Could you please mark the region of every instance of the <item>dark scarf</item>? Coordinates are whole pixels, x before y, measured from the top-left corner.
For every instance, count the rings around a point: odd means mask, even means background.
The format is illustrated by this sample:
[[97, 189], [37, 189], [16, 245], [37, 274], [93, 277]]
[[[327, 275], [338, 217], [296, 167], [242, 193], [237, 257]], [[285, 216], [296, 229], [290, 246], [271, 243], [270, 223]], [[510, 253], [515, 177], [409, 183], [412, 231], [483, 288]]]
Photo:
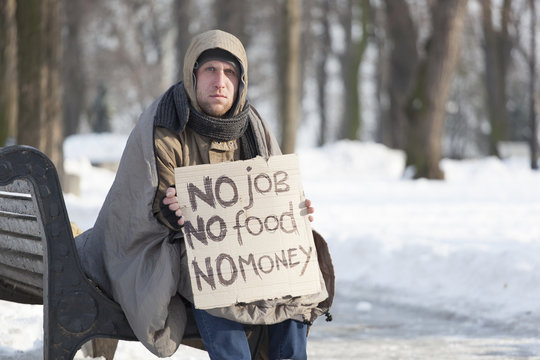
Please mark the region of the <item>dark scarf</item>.
[[250, 105], [246, 104], [243, 109], [238, 115], [225, 118], [217, 118], [199, 112], [192, 107], [189, 102], [182, 81], [169, 88], [163, 96], [158, 106], [153, 125], [165, 127], [177, 133], [183, 131], [186, 125], [199, 134], [207, 137], [214, 141], [227, 141], [238, 140], [241, 148], [241, 158], [245, 160], [260, 155], [251, 124], [249, 115], [250, 111]]

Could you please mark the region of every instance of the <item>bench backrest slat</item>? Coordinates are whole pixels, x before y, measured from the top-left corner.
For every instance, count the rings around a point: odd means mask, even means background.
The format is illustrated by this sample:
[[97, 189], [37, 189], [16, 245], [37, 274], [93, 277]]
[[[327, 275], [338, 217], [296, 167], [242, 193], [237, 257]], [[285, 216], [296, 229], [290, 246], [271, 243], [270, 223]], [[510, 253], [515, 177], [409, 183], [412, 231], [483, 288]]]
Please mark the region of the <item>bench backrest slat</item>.
[[0, 280], [27, 293], [42, 296], [43, 288], [43, 273], [44, 269], [43, 258], [44, 250], [43, 246], [44, 236], [43, 228], [35, 200], [33, 186], [25, 179], [16, 179], [11, 183], [0, 187]]
[[43, 281], [42, 276], [43, 275], [27, 271], [22, 271], [19, 269], [10, 267], [0, 263], [0, 273], [2, 273], [2, 281], [11, 285], [17, 288], [24, 289], [31, 289], [30, 293], [37, 295], [42, 296], [43, 292]]
[[22, 252], [8, 251], [2, 251], [0, 254], [0, 264], [8, 266], [14, 269], [18, 269], [24, 272], [30, 272], [42, 275], [43, 273], [43, 260], [42, 256], [38, 256]]
[[7, 232], [0, 230], [0, 251], [10, 251], [26, 253], [39, 256], [43, 256], [43, 244], [40, 239], [29, 235], [25, 236], [20, 234], [15, 234]]
[[[27, 215], [11, 213], [0, 211], [0, 231], [5, 234], [14, 237], [41, 241], [42, 237], [41, 226], [36, 216]], [[0, 196], [0, 202], [4, 200]]]

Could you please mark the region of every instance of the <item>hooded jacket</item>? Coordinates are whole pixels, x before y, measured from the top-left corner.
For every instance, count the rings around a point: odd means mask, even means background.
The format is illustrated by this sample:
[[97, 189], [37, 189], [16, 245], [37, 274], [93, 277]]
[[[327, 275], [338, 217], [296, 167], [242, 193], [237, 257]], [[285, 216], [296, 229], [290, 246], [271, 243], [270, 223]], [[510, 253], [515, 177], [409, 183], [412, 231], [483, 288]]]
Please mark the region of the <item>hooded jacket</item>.
[[[252, 108], [246, 104], [247, 84], [247, 60], [243, 46], [234, 36], [215, 29], [195, 37], [187, 51], [184, 62], [184, 81], [175, 85], [152, 103], [143, 113], [129, 137], [113, 184], [107, 196], [93, 228], [76, 238], [82, 265], [87, 275], [121, 306], [137, 338], [154, 354], [161, 357], [171, 356], [181, 343], [187, 319], [185, 306], [180, 295], [192, 300], [184, 246], [182, 241], [170, 242], [171, 230], [159, 210], [159, 203], [163, 198], [166, 188], [174, 183], [174, 167], [238, 160], [240, 156], [237, 141], [215, 142], [195, 132], [186, 125], [189, 120], [189, 108], [168, 105], [180, 101], [184, 95], [195, 110], [200, 111], [196, 103], [193, 70], [197, 58], [205, 50], [219, 47], [235, 55], [243, 68], [240, 91], [235, 112], [248, 111], [249, 121], [261, 155], [267, 157], [280, 154], [279, 146], [267, 126]], [[258, 302], [209, 310], [212, 314], [248, 324], [267, 324], [280, 322], [290, 318], [312, 321], [332, 304], [326, 288], [333, 291], [333, 271], [327, 249], [323, 243], [324, 263], [321, 267], [329, 280], [325, 282], [321, 274], [322, 292], [311, 296]]]

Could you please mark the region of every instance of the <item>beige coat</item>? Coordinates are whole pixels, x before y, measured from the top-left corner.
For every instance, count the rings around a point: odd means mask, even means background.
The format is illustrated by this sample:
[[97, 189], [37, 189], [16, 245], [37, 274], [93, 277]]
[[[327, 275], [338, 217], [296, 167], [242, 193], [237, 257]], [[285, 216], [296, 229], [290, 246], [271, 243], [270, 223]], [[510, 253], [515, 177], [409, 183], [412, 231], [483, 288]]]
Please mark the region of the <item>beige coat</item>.
[[[174, 167], [236, 160], [240, 158], [236, 141], [217, 143], [196, 133], [184, 125], [187, 119], [178, 119], [183, 124], [182, 130], [176, 133], [166, 128], [154, 126], [156, 115], [162, 96], [146, 109], [128, 139], [115, 180], [107, 196], [94, 227], [77, 238], [77, 244], [83, 267], [89, 276], [121, 305], [136, 336], [151, 352], [160, 357], [171, 356], [181, 343], [186, 323], [186, 309], [178, 293], [190, 299], [191, 290], [183, 241], [169, 242], [170, 229], [160, 221], [159, 202], [163, 198], [166, 187], [174, 183]], [[321, 276], [323, 290], [320, 294], [292, 299], [279, 299], [210, 310], [214, 315], [229, 318], [243, 323], [260, 324], [276, 323], [291, 318], [313, 320], [330, 306], [333, 295], [333, 269], [324, 241], [318, 237], [318, 260], [324, 259], [322, 269], [327, 281]], [[267, 126], [254, 111], [250, 110], [250, 121], [261, 153], [266, 157], [280, 153], [277, 143]], [[247, 70], [247, 63], [243, 51], [238, 52], [230, 43], [230, 35], [222, 32], [212, 32], [205, 35], [213, 39], [208, 46], [215, 47], [222, 41], [226, 49], [236, 55]], [[196, 38], [186, 57], [186, 63], [196, 58], [205, 48]], [[194, 94], [186, 89], [189, 99]], [[247, 76], [243, 90], [247, 92]], [[332, 292], [329, 298], [327, 288]]]

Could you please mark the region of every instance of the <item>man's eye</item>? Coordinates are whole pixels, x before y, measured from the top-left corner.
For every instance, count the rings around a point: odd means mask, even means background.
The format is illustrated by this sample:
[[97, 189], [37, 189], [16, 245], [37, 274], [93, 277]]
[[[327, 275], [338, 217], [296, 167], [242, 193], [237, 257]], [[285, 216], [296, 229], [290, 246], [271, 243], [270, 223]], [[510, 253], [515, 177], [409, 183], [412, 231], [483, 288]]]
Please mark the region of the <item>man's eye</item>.
[[232, 76], [236, 75], [235, 71], [232, 69], [226, 69], [225, 72], [229, 75], [234, 75]]

